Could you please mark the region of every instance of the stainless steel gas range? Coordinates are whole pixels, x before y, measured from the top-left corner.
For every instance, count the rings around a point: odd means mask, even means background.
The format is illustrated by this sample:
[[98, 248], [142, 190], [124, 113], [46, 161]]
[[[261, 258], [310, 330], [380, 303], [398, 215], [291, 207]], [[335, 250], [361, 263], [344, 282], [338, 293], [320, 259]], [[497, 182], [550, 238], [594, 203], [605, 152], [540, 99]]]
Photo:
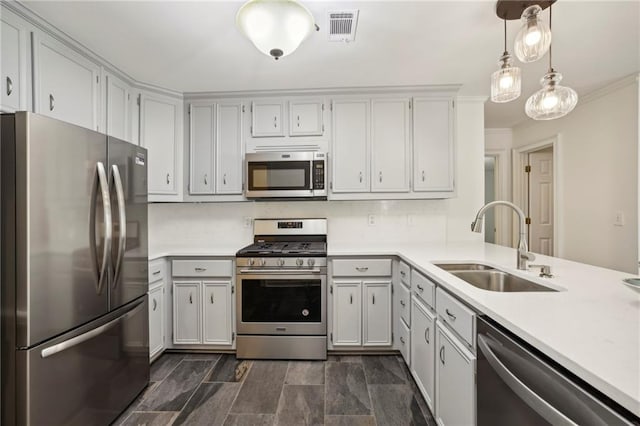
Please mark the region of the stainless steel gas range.
[[237, 357], [256, 359], [327, 359], [327, 322], [326, 318], [327, 254], [326, 245], [327, 219], [256, 219], [254, 223], [254, 244], [241, 249], [236, 256], [237, 295], [236, 299], [237, 317]]

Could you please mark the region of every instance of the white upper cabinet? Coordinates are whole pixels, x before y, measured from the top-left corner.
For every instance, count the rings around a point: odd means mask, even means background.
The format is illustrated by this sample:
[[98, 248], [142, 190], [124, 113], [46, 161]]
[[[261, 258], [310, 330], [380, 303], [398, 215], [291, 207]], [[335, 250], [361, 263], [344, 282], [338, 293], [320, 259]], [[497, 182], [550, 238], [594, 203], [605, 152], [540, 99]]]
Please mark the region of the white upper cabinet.
[[64, 121], [94, 130], [99, 130], [99, 85], [100, 67], [88, 59], [63, 44], [44, 34], [40, 34], [34, 37], [34, 54], [35, 112], [40, 113]]
[[182, 170], [180, 166], [182, 157], [182, 100], [149, 92], [143, 92], [140, 99], [140, 145], [148, 149], [148, 186], [150, 195], [157, 195], [157, 197], [150, 197], [150, 201], [180, 201], [181, 177]]
[[322, 100], [314, 99], [308, 100], [297, 100], [289, 102], [289, 136], [322, 136], [324, 131], [323, 115], [324, 105]]
[[454, 123], [453, 116], [453, 100], [449, 98], [414, 98], [413, 105], [413, 191], [453, 191], [454, 187], [453, 176], [454, 163], [453, 158], [453, 127]]
[[371, 161], [372, 165], [371, 174], [372, 183], [371, 188], [373, 192], [409, 192], [410, 142], [409, 125], [410, 121], [409, 106], [409, 99], [374, 99], [371, 104], [372, 114], [372, 130], [371, 134], [372, 144], [372, 152]]
[[242, 194], [243, 148], [242, 118], [243, 112], [243, 103], [236, 101], [222, 102], [217, 104], [216, 137], [216, 192], [219, 194]]
[[130, 104], [130, 86], [122, 80], [109, 73], [105, 73], [106, 89], [106, 133], [111, 136], [127, 141], [131, 141], [130, 132], [130, 118], [131, 114], [129, 106]]
[[332, 123], [333, 129], [332, 158], [332, 189], [334, 193], [369, 192], [369, 160], [370, 132], [370, 100], [335, 100], [332, 105], [333, 117]]
[[201, 105], [195, 104], [190, 104], [190, 183], [189, 190], [190, 194], [214, 194], [214, 161], [215, 127], [216, 105], [212, 104]]
[[363, 302], [365, 311], [364, 318], [364, 333], [363, 346], [384, 346], [391, 345], [391, 326], [392, 322], [391, 317], [391, 281], [364, 281], [363, 286]]
[[27, 92], [30, 75], [28, 67], [29, 52], [28, 47], [28, 33], [25, 22], [3, 8], [0, 17], [0, 79], [1, 100], [0, 111], [11, 112], [28, 109]]
[[277, 100], [266, 100], [264, 101], [256, 101], [252, 103], [252, 118], [251, 131], [252, 137], [280, 137], [284, 136], [284, 128], [283, 124], [284, 112], [284, 102]]

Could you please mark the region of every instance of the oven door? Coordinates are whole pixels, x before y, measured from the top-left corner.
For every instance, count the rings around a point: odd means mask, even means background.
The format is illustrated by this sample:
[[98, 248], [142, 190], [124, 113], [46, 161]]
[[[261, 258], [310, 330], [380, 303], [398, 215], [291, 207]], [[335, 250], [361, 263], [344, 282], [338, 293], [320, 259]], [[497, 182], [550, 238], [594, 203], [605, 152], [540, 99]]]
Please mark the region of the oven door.
[[326, 335], [326, 274], [318, 273], [284, 273], [279, 270], [272, 273], [267, 272], [237, 273], [237, 285], [238, 293], [236, 298], [237, 318], [237, 334], [268, 335]]
[[275, 197], [279, 198], [302, 197], [314, 197], [312, 172], [313, 158], [313, 153], [259, 153], [259, 154], [246, 154], [246, 175], [247, 189], [244, 194], [248, 198], [256, 198]]

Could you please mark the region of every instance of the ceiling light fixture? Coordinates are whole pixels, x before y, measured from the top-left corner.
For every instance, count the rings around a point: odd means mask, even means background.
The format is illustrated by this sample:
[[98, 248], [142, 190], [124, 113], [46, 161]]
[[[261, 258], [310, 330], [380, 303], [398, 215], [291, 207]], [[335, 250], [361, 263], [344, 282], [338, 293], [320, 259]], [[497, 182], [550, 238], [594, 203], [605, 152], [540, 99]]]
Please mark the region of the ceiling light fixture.
[[506, 19], [504, 19], [504, 52], [500, 59], [500, 69], [493, 73], [491, 79], [491, 100], [496, 103], [505, 103], [517, 99], [521, 93], [521, 72], [520, 68], [512, 66], [511, 61], [511, 57], [507, 50], [507, 40]]
[[539, 5], [535, 4], [526, 8], [522, 13], [521, 18], [523, 25], [515, 39], [514, 49], [515, 53], [519, 60], [526, 63], [536, 61], [542, 57], [548, 50], [550, 46], [552, 37], [550, 28], [542, 20], [540, 15], [543, 10]]
[[241, 31], [255, 46], [259, 50], [265, 54], [277, 60], [294, 52], [313, 30], [319, 30], [312, 15], [306, 7], [294, 0], [250, 0], [239, 9], [236, 18], [236, 24]]
[[[573, 110], [577, 104], [578, 96], [574, 90], [568, 87], [562, 86], [558, 83], [562, 80], [562, 74], [556, 72], [552, 66], [552, 54], [550, 46], [549, 51], [549, 69], [540, 82], [543, 87], [526, 100], [525, 111], [528, 116], [535, 120], [549, 120], [563, 117]], [[550, 7], [549, 22], [551, 28], [551, 9]]]

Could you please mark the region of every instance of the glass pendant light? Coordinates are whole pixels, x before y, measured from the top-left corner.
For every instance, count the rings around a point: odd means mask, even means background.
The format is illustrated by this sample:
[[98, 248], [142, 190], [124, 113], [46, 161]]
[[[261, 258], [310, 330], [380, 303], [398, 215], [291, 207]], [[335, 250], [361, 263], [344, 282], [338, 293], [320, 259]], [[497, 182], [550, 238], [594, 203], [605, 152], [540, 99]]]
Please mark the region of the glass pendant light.
[[250, 0], [240, 8], [236, 17], [236, 23], [241, 31], [255, 46], [259, 50], [265, 54], [277, 60], [281, 57], [291, 54], [308, 36], [317, 27], [312, 15], [306, 7], [294, 0]]
[[505, 103], [517, 99], [521, 93], [521, 72], [520, 68], [512, 66], [511, 61], [511, 57], [507, 51], [506, 44], [507, 35], [506, 30], [506, 19], [504, 19], [504, 52], [499, 61], [500, 69], [494, 72], [491, 77], [491, 100], [496, 103]]
[[[562, 75], [554, 70], [552, 66], [552, 57], [550, 48], [549, 53], [549, 70], [541, 80], [542, 89], [541, 89], [528, 98], [525, 107], [525, 111], [528, 116], [535, 120], [549, 120], [563, 117], [573, 110], [577, 104], [578, 96], [576, 92], [571, 88], [562, 86], [559, 84], [562, 79]], [[551, 7], [550, 9], [550, 25], [551, 23]]]
[[516, 37], [514, 47], [515, 54], [521, 62], [527, 63], [536, 61], [542, 57], [548, 50], [550, 46], [552, 37], [550, 28], [540, 19], [540, 15], [542, 8], [538, 5], [533, 5], [526, 8], [522, 13], [521, 18], [523, 25]]

